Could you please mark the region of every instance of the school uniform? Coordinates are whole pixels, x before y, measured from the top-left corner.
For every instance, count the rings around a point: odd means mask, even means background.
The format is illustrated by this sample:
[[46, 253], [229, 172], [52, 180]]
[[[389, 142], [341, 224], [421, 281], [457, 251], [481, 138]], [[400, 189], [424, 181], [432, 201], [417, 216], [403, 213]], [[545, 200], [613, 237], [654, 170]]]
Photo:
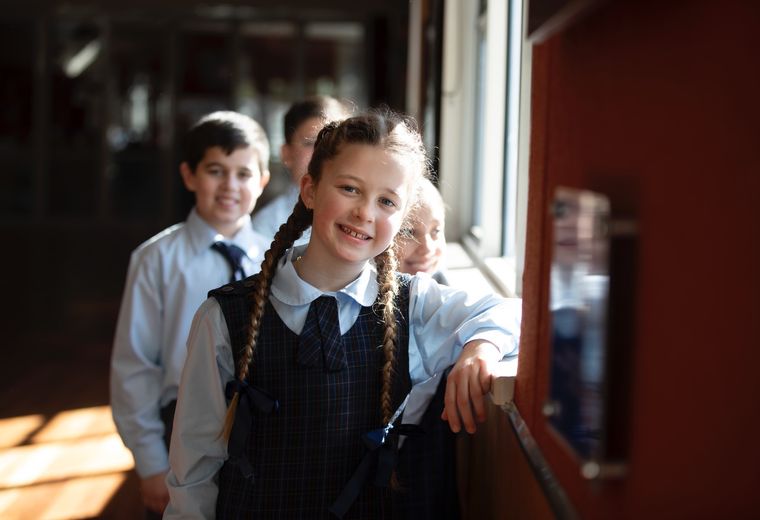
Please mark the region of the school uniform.
[[[279, 229], [282, 224], [286, 222], [299, 198], [300, 194], [300, 188], [292, 183], [288, 186], [285, 192], [277, 196], [261, 209], [255, 213], [252, 219], [253, 228], [262, 235], [273, 238], [275, 234]], [[309, 226], [304, 232], [301, 238], [294, 243], [297, 245], [302, 245], [308, 243], [312, 229]]]
[[[185, 222], [167, 228], [138, 247], [131, 255], [115, 336], [111, 364], [111, 403], [114, 421], [125, 444], [133, 453], [137, 472], [141, 478], [167, 471], [169, 465], [165, 439], [165, 421], [171, 425], [171, 406], [176, 397], [182, 368], [186, 355], [186, 339], [194, 313], [205, 299], [209, 290], [229, 282], [231, 275], [231, 268], [224, 256], [211, 246], [218, 242], [237, 246], [245, 253], [240, 262], [243, 270], [249, 275], [257, 272], [270, 240], [252, 230], [249, 216], [234, 237], [226, 239], [204, 221], [193, 208]], [[160, 413], [165, 408], [163, 421]]]
[[[333, 472], [350, 475], [360, 461], [357, 433], [381, 425], [376, 355], [383, 355], [377, 347], [374, 327], [379, 321], [372, 311], [378, 292], [375, 268], [369, 263], [357, 279], [339, 291], [324, 293], [300, 279], [292, 263], [305, 249], [296, 246], [278, 263], [259, 341], [264, 351], [254, 355], [252, 384], [269, 384], [282, 394], [273, 398], [283, 400], [272, 421], [280, 414], [294, 421], [302, 414], [284, 410], [284, 406], [298, 406], [298, 399], [308, 399], [310, 392], [349, 396], [355, 393], [359, 409], [347, 405], [339, 416], [323, 415], [326, 424], [343, 421], [333, 432], [338, 435], [346, 429], [353, 430], [353, 435], [345, 440], [347, 456], [334, 458], [336, 467], [321, 467], [306, 460], [289, 460], [280, 468], [281, 482], [290, 483], [268, 499], [256, 513], [263, 517], [290, 517], [280, 512], [290, 510], [292, 481], [305, 482], [309, 477], [297, 476], [314, 470], [325, 476]], [[171, 501], [164, 518], [216, 518], [218, 496], [226, 501], [220, 515], [248, 517], [250, 511], [242, 512], [234, 502], [247, 500], [245, 485], [220, 494], [217, 482], [235, 467], [222, 469], [228, 456], [228, 444], [219, 435], [227, 409], [225, 386], [236, 378], [230, 330], [219, 300], [211, 297], [200, 308], [195, 316], [188, 341], [188, 359], [183, 372], [174, 431], [170, 473], [167, 479]], [[394, 408], [408, 391], [408, 400], [403, 413], [403, 424], [418, 424], [438, 386], [443, 370], [455, 362], [466, 341], [482, 339], [497, 345], [504, 356], [517, 353], [521, 302], [496, 297], [474, 298], [461, 291], [441, 286], [426, 275], [410, 276], [400, 298], [404, 303], [398, 317], [400, 333], [397, 374], [394, 378]], [[326, 354], [315, 367], [323, 373], [325, 388], [316, 388], [312, 373], [282, 370], [273, 378], [262, 371], [257, 373], [256, 359], [264, 365], [272, 363], [272, 351], [267, 345], [285, 345], [280, 352], [287, 352], [294, 342], [307, 341], [301, 337], [312, 302], [324, 295], [337, 299], [337, 318], [340, 334], [352, 341], [343, 343], [344, 352]], [[321, 431], [300, 430], [284, 424], [280, 431], [293, 446], [312, 435], [329, 444], [334, 440]], [[357, 375], [358, 381], [343, 380], [342, 369], [364, 366], [373, 374]], [[365, 513], [385, 500], [359, 496], [358, 502]], [[267, 457], [269, 452], [257, 449], [255, 437], [247, 446], [259, 457]], [[308, 405], [317, 408], [335, 406], [321, 399]], [[254, 429], [271, 427], [258, 414]], [[277, 468], [277, 463], [265, 461], [266, 472]], [[246, 282], [230, 287], [230, 291], [244, 290]], [[274, 429], [260, 440], [270, 444]], [[350, 509], [346, 518], [363, 516]], [[276, 367], [286, 366], [288, 360], [274, 361]], [[289, 363], [297, 368], [300, 352]], [[231, 337], [239, 337], [242, 332], [233, 329]], [[278, 490], [271, 480], [266, 484]], [[264, 479], [272, 479], [271, 475], [260, 475]], [[312, 450], [322, 449], [318, 443]]]

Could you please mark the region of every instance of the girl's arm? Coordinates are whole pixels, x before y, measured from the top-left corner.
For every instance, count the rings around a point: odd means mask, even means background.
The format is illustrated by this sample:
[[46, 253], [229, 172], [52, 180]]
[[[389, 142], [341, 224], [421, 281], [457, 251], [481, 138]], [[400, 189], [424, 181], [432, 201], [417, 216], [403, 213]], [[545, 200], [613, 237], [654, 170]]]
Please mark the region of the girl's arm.
[[220, 435], [224, 422], [227, 406], [224, 394], [224, 384], [233, 378], [233, 363], [228, 332], [221, 310], [215, 299], [211, 298], [202, 304], [195, 315], [188, 339], [188, 356], [182, 373], [170, 447], [170, 470], [167, 480], [171, 500], [165, 514], [164, 519], [193, 518], [214, 519], [218, 491], [216, 476], [227, 456], [226, 442]]
[[[448, 420], [453, 431], [458, 431], [463, 424], [468, 432], [475, 432], [475, 418], [482, 420], [485, 416], [484, 397], [490, 389], [491, 372], [497, 362], [505, 356], [517, 354], [521, 316], [521, 299], [507, 299], [494, 295], [476, 296], [461, 290], [439, 285], [428, 277], [419, 275], [412, 279], [410, 289], [410, 365], [419, 362], [429, 377], [456, 363], [448, 378], [444, 418]], [[473, 417], [472, 406], [476, 410]]]
[[[441, 418], [449, 422], [449, 426], [454, 433], [459, 432], [463, 426], [468, 433], [474, 433], [476, 429], [476, 421], [482, 423], [486, 418], [485, 399], [490, 389], [493, 370], [496, 364], [502, 357], [496, 345], [484, 340], [475, 340], [469, 342], [465, 345], [459, 358], [448, 376], [444, 401], [445, 405]], [[473, 418], [473, 408], [475, 413]]]

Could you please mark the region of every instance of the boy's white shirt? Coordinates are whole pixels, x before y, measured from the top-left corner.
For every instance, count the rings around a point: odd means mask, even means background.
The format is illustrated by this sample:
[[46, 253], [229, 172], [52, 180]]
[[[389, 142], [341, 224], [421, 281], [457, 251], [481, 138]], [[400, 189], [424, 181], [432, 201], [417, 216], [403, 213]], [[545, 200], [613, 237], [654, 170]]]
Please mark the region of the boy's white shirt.
[[[225, 319], [217, 302], [213, 298], [206, 301], [196, 313], [188, 340], [188, 358], [183, 371], [171, 445], [170, 470], [167, 480], [171, 501], [165, 513], [164, 519], [195, 518], [214, 518], [218, 489], [215, 477], [227, 456], [226, 442], [220, 436], [227, 408], [224, 392], [225, 384], [234, 378], [234, 366]], [[427, 275], [415, 275], [410, 284], [409, 332], [409, 370], [413, 386], [404, 416], [404, 423], [418, 423], [436, 389], [441, 372], [456, 361], [463, 345], [470, 340], [484, 339], [498, 346], [504, 356], [515, 355], [518, 349], [522, 301], [493, 296], [474, 298], [462, 291], [439, 285]], [[361, 307], [374, 303], [378, 291], [374, 267], [369, 263], [358, 279], [336, 293], [324, 293], [299, 278], [292, 264], [304, 247], [294, 247], [281, 260], [273, 279], [270, 300], [281, 319], [296, 335], [302, 330], [311, 301], [324, 294], [335, 295], [338, 301], [341, 334], [347, 332], [357, 319]]]
[[[291, 214], [300, 194], [300, 187], [291, 183], [286, 190], [286, 191], [274, 198], [265, 206], [255, 213], [252, 219], [253, 228], [259, 233], [272, 239], [279, 228], [288, 218]], [[311, 231], [310, 227], [303, 233], [302, 237], [295, 242], [296, 246], [308, 243]]]
[[225, 239], [202, 219], [193, 208], [186, 221], [166, 229], [139, 246], [131, 255], [115, 336], [111, 364], [111, 402], [114, 420], [121, 437], [133, 454], [138, 474], [145, 477], [168, 471], [168, 455], [163, 439], [164, 426], [160, 416], [160, 408], [176, 398], [182, 368], [186, 355], [186, 341], [193, 315], [206, 298], [208, 291], [229, 282], [230, 269], [224, 258], [210, 247], [217, 239], [240, 246], [248, 254], [242, 261], [246, 274], [256, 274], [270, 240], [252, 230], [248, 215], [244, 220], [242, 227], [231, 239]]

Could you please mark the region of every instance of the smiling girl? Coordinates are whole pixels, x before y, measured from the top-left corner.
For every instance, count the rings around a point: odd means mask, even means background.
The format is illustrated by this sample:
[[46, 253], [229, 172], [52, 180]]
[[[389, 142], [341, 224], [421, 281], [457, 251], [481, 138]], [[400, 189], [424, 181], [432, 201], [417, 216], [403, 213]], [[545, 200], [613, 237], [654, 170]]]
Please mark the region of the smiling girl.
[[[441, 498], [436, 488], [416, 484], [429, 477], [399, 440], [399, 435], [415, 436], [414, 425], [419, 423], [443, 370], [456, 362], [448, 378], [443, 416], [453, 431], [473, 431], [485, 415], [484, 395], [489, 391], [491, 370], [500, 358], [516, 351], [519, 331], [519, 302], [493, 296], [477, 299], [424, 277], [398, 274], [393, 241], [414, 206], [419, 183], [427, 176], [426, 159], [421, 139], [411, 120], [389, 112], [373, 112], [328, 125], [319, 132], [307, 174], [301, 180], [300, 199], [288, 221], [280, 227], [258, 275], [220, 288], [198, 309], [188, 341], [188, 359], [182, 376], [170, 457], [171, 471], [168, 479], [171, 501], [165, 518], [404, 518], [418, 515], [419, 505]], [[307, 245], [291, 247], [309, 225], [313, 229]]]

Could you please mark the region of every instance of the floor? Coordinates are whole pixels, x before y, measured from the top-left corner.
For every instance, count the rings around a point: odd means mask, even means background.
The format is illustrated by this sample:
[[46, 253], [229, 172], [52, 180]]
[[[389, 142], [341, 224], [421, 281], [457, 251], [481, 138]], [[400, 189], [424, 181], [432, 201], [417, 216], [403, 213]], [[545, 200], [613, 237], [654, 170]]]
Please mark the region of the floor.
[[0, 516], [3, 520], [20, 519], [61, 520], [68, 519], [139, 519], [143, 516], [131, 455], [124, 447], [115, 431], [108, 405], [108, 368], [110, 353], [110, 327], [90, 326], [74, 334], [33, 332], [11, 338], [3, 352], [4, 362], [0, 372]]

